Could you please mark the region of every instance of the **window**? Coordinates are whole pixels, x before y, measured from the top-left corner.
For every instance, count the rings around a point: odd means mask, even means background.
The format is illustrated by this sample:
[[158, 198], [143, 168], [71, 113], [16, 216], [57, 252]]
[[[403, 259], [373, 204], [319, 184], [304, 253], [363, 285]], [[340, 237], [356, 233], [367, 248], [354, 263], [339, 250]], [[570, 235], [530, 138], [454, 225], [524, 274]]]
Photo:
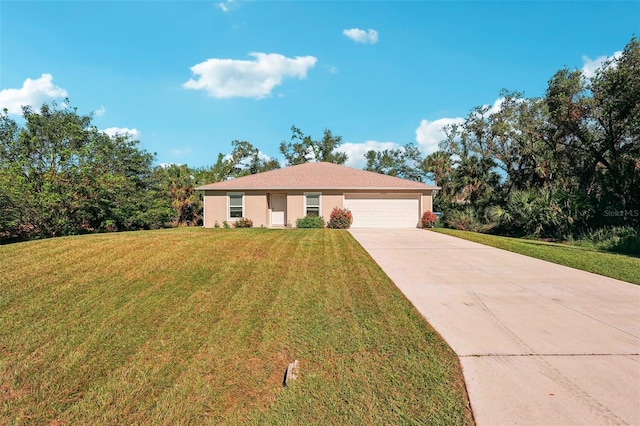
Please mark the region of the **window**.
[[320, 194], [305, 194], [305, 214], [308, 216], [316, 216], [314, 217], [320, 216]]
[[244, 217], [243, 213], [244, 201], [244, 193], [228, 193], [228, 200], [229, 210], [228, 217], [231, 219]]

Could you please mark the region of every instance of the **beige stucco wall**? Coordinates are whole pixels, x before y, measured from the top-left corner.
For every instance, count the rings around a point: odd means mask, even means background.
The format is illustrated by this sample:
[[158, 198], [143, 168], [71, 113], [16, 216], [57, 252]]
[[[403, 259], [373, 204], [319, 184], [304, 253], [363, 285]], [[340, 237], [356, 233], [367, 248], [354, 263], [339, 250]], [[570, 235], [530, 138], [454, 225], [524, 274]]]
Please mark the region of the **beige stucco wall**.
[[302, 212], [304, 208], [304, 199], [303, 192], [299, 191], [300, 192], [289, 192], [287, 195], [287, 209], [286, 218], [287, 224], [291, 226], [295, 226], [296, 220], [301, 217], [303, 217]]
[[328, 192], [322, 194], [321, 201], [322, 215], [326, 222], [329, 220], [331, 212], [335, 206], [336, 207], [343, 208], [343, 201], [344, 197], [342, 192]]
[[[252, 220], [254, 227], [270, 227], [270, 193], [265, 191], [205, 191], [204, 198], [204, 227], [214, 228], [216, 222], [221, 226], [224, 221], [231, 223], [235, 220], [228, 217], [228, 202], [227, 193], [232, 192], [244, 192], [244, 216]], [[288, 191], [287, 196], [286, 223], [295, 226], [296, 220], [305, 216], [305, 193], [316, 193], [321, 191], [310, 191]], [[343, 208], [343, 191], [334, 190], [321, 192], [321, 214], [327, 222], [334, 207]], [[420, 210], [420, 216], [427, 210], [432, 210], [432, 198], [431, 191], [425, 191], [417, 195], [421, 196]], [[350, 194], [363, 194], [372, 193], [369, 191], [358, 191], [348, 190]], [[282, 191], [277, 191], [273, 193], [285, 193]], [[406, 194], [406, 190], [398, 193]], [[387, 194], [394, 194], [388, 190]]]
[[204, 222], [204, 226], [206, 227], [213, 228], [216, 221], [221, 227], [223, 221], [227, 220], [227, 192], [209, 191], [205, 191], [204, 196], [204, 206], [203, 210]]
[[422, 217], [422, 214], [426, 211], [433, 211], [432, 198], [432, 194], [430, 191], [429, 194], [423, 194], [422, 197], [422, 204], [421, 208], [420, 217]]
[[291, 225], [295, 227], [295, 223], [297, 219], [304, 217], [306, 213], [305, 208], [305, 194], [310, 193], [320, 193], [321, 195], [320, 199], [321, 215], [327, 221], [329, 220], [330, 214], [334, 207], [338, 207], [342, 208], [343, 204], [343, 193], [338, 191], [297, 191], [287, 193], [287, 220]]
[[268, 204], [268, 198], [266, 192], [245, 192], [245, 217], [250, 218], [253, 222], [253, 227], [259, 227], [263, 226], [266, 227], [270, 226]]
[[[205, 191], [204, 198], [204, 226], [209, 228], [214, 227], [216, 222], [221, 226], [225, 220], [231, 224], [235, 219], [228, 218], [228, 201], [227, 194], [230, 192], [234, 193], [243, 191]], [[253, 222], [253, 227], [269, 226], [269, 213], [266, 193], [264, 191], [260, 192], [254, 191], [244, 191], [244, 209], [243, 213], [244, 217], [250, 218]]]

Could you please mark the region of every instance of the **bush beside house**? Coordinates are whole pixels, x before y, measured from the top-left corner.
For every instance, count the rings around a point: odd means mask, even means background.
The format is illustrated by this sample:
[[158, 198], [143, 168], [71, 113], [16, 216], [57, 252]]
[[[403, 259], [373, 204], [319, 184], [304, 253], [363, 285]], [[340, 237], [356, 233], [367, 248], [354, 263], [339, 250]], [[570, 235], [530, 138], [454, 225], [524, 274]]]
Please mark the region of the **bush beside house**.
[[353, 218], [352, 214], [350, 210], [346, 208], [342, 208], [334, 207], [330, 215], [330, 219], [327, 225], [328, 228], [337, 229], [348, 229], [353, 222]]
[[322, 216], [306, 216], [296, 220], [296, 228], [324, 228], [325, 222]]
[[423, 228], [429, 228], [433, 227], [438, 220], [438, 216], [434, 213], [430, 211], [425, 211], [421, 219], [421, 223]]
[[233, 227], [236, 228], [249, 228], [253, 227], [253, 221], [250, 219], [242, 217], [234, 222], [233, 223]]

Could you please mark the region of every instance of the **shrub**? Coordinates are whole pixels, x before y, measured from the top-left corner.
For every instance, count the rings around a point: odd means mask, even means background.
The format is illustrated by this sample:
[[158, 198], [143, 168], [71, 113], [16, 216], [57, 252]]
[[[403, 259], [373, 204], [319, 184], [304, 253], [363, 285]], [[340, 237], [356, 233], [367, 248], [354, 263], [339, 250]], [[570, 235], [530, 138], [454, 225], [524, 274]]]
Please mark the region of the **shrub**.
[[324, 228], [325, 224], [323, 217], [319, 216], [306, 216], [296, 220], [296, 228]]
[[514, 191], [509, 194], [503, 206], [492, 206], [486, 209], [485, 214], [487, 220], [499, 224], [501, 233], [516, 236], [525, 236], [537, 238], [551, 237], [560, 239], [569, 237], [575, 229], [579, 229], [591, 213], [589, 207], [577, 197], [558, 192], [555, 193], [547, 189], [533, 189], [529, 190]]
[[236, 228], [249, 228], [253, 227], [253, 223], [252, 220], [243, 217], [238, 219], [233, 223], [233, 227]]
[[330, 219], [327, 225], [328, 228], [337, 229], [348, 229], [351, 225], [353, 221], [352, 213], [349, 209], [343, 208], [334, 207], [330, 215]]
[[615, 252], [633, 255], [640, 255], [640, 229], [636, 229], [626, 226], [620, 227], [606, 227], [591, 231], [585, 234], [581, 240], [576, 244], [582, 246], [591, 247], [599, 250]]
[[220, 225], [217, 220], [216, 220], [214, 224], [214, 228], [220, 228]]
[[231, 227], [227, 221], [225, 221], [227, 220], [223, 221], [222, 226], [223, 224], [223, 228], [229, 228]]
[[438, 218], [436, 214], [430, 211], [425, 211], [423, 215], [422, 214], [421, 223], [423, 228], [428, 228], [433, 227], [436, 222], [438, 221]]
[[487, 232], [496, 226], [496, 224], [490, 221], [484, 222], [472, 208], [468, 207], [463, 210], [452, 210], [447, 212], [445, 220], [447, 226], [456, 229], [465, 231], [478, 232], [482, 233]]

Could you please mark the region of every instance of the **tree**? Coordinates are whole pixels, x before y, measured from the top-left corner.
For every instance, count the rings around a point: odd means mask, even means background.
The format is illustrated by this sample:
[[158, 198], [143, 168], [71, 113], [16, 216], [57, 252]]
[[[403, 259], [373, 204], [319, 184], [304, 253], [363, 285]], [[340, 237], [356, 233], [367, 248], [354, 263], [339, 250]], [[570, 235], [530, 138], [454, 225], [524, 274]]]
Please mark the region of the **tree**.
[[[633, 209], [640, 204], [640, 106], [640, 43], [634, 36], [619, 56], [605, 62], [592, 78], [586, 79], [579, 70], [562, 69], [555, 74], [549, 82], [545, 100], [550, 112], [549, 127], [550, 137], [562, 147], [562, 152], [575, 173], [573, 179], [575, 190], [588, 195], [601, 211], [610, 206], [622, 211]], [[619, 217], [625, 222], [637, 222], [638, 218], [633, 215]]]
[[[502, 90], [499, 108], [484, 106], [473, 108], [463, 123], [445, 126], [446, 139], [440, 143], [440, 151], [425, 158], [422, 168], [442, 188], [434, 201], [439, 209], [455, 211], [466, 220], [496, 219], [502, 232], [517, 234], [523, 231], [533, 235], [564, 237], [607, 225], [637, 225], [640, 221], [636, 212], [640, 201], [640, 84], [640, 43], [634, 36], [620, 55], [607, 61], [589, 78], [579, 70], [560, 69], [550, 80], [544, 98], [525, 98], [522, 93]], [[385, 155], [372, 152], [368, 154], [369, 169], [395, 171], [400, 160], [398, 152]], [[615, 215], [606, 215], [607, 209], [623, 213]]]
[[91, 116], [79, 114], [66, 99], [64, 106], [44, 104], [37, 112], [30, 107], [23, 107], [24, 127], [18, 126], [5, 111], [0, 117], [0, 180], [0, 205], [4, 219], [0, 223], [0, 235], [6, 239], [18, 239], [57, 236], [96, 231], [138, 229], [163, 226], [167, 215], [155, 196], [157, 188], [151, 178], [153, 155], [138, 148], [138, 142], [126, 135], [108, 136], [91, 125]]
[[444, 193], [450, 193], [452, 203], [471, 204], [478, 207], [485, 206], [490, 203], [500, 188], [500, 177], [496, 170], [496, 162], [486, 149], [487, 143], [486, 135], [477, 118], [478, 108], [469, 114], [464, 123], [445, 126], [446, 140], [441, 142], [440, 148], [448, 154], [451, 160], [452, 174]]
[[176, 226], [184, 226], [197, 225], [201, 219], [202, 207], [202, 202], [201, 198], [195, 191], [196, 183], [196, 179], [191, 169], [185, 165], [180, 165], [172, 164], [168, 166], [158, 166], [154, 171], [165, 190], [164, 195], [170, 202], [171, 207], [174, 212], [171, 223]]
[[247, 175], [259, 173], [280, 168], [278, 161], [265, 156], [249, 142], [245, 141], [234, 140], [232, 143], [233, 149], [230, 154], [219, 153], [215, 164], [207, 168], [193, 170], [198, 184], [204, 184], [222, 181]]
[[284, 155], [288, 165], [297, 165], [311, 161], [328, 162], [338, 164], [344, 164], [348, 158], [347, 154], [336, 150], [342, 145], [342, 136], [333, 136], [331, 130], [327, 129], [324, 130], [322, 140], [313, 140], [310, 135], [305, 135], [295, 125], [291, 127], [292, 135], [289, 142], [281, 141], [280, 148], [280, 152]]
[[436, 186], [445, 184], [451, 180], [452, 168], [452, 161], [450, 156], [445, 151], [439, 150], [425, 157], [422, 167], [428, 177], [432, 180]]
[[441, 211], [454, 202], [454, 198], [455, 192], [452, 180], [453, 176], [453, 168], [451, 156], [443, 150], [439, 150], [427, 156], [423, 161], [422, 167], [427, 177], [434, 181], [435, 186], [440, 186], [440, 190], [435, 193], [433, 200], [433, 207], [435, 211]]
[[505, 192], [509, 193], [512, 189], [524, 189], [529, 187], [542, 185], [550, 177], [548, 173], [550, 161], [549, 151], [544, 138], [544, 127], [548, 117], [544, 102], [539, 99], [525, 99], [522, 93], [504, 90], [500, 92], [500, 104], [498, 109], [494, 110], [488, 106], [476, 107], [467, 118], [464, 125], [469, 142], [471, 151], [483, 158], [492, 158], [496, 168], [501, 170], [504, 176]]
[[418, 148], [413, 143], [409, 143], [398, 149], [378, 151], [372, 150], [367, 151], [364, 156], [367, 161], [365, 170], [402, 178], [421, 182], [425, 173], [423, 169], [423, 158]]

